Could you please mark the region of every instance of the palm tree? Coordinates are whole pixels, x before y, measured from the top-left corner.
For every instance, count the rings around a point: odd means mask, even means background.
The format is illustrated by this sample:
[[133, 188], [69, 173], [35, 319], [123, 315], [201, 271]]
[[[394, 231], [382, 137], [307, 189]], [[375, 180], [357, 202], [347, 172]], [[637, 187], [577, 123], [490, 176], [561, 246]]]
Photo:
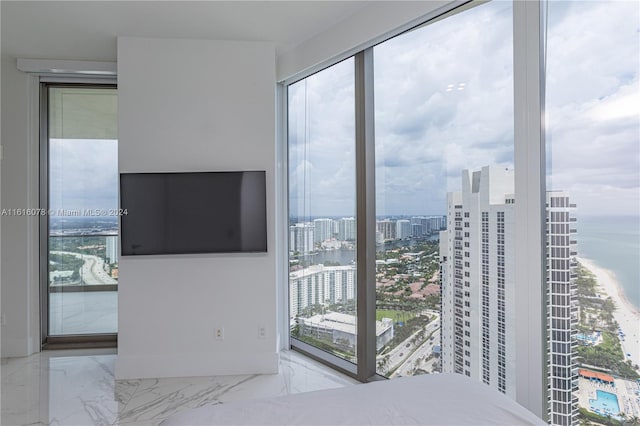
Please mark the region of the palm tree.
[[611, 323], [613, 320], [613, 313], [616, 309], [616, 308], [615, 304], [611, 298], [612, 297], [608, 297], [602, 304], [601, 309], [601, 316], [602, 318], [607, 320], [607, 323]]
[[626, 418], [626, 420], [624, 423], [625, 425], [632, 426], [640, 426], [640, 417], [635, 416], [631, 416], [631, 417]]
[[387, 372], [389, 366], [390, 356], [388, 355], [386, 355], [379, 360], [378, 361], [377, 365], [380, 372]]
[[606, 414], [606, 420], [605, 424], [608, 425], [612, 425], [615, 423], [613, 423], [614, 421], [610, 414]]
[[615, 305], [611, 299], [612, 298], [607, 298], [601, 306], [601, 310], [599, 316], [603, 326], [610, 325], [613, 323], [613, 313], [615, 309]]
[[618, 415], [622, 424], [624, 425], [627, 417], [626, 413], [622, 412], [621, 411]]

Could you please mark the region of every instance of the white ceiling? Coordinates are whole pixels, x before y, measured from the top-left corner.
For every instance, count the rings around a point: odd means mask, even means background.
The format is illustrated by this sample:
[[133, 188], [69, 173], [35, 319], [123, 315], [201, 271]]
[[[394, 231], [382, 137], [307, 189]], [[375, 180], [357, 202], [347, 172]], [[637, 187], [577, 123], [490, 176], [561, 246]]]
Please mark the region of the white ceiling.
[[275, 43], [277, 53], [281, 54], [314, 36], [329, 29], [343, 19], [369, 6], [373, 2], [367, 1], [126, 1], [4, 1], [0, 1], [2, 54], [21, 58], [112, 61], [116, 61], [116, 37], [121, 36], [260, 41], [270, 41]]

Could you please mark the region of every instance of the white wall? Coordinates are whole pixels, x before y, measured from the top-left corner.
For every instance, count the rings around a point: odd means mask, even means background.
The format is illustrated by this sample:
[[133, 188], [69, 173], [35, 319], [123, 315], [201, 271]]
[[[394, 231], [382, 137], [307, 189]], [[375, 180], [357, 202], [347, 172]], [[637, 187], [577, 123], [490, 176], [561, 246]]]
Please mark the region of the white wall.
[[[39, 350], [39, 315], [38, 268], [37, 254], [38, 246], [38, 226], [36, 217], [14, 216], [0, 216], [2, 238], [1, 243], [1, 311], [5, 322], [2, 326], [1, 333], [2, 338], [1, 353], [2, 357], [25, 356]], [[38, 207], [38, 202], [38, 165], [37, 116], [30, 111], [29, 99], [37, 101], [37, 84], [29, 77], [16, 69], [16, 59], [2, 55], [1, 106], [2, 123], [1, 140], [3, 151], [1, 174], [1, 209], [20, 209]]]
[[[119, 168], [121, 172], [169, 171], [266, 170], [267, 188], [268, 254], [236, 254], [121, 257], [119, 267], [119, 322], [117, 378], [163, 377], [277, 372], [275, 216], [275, 49], [270, 43], [128, 38], [118, 38], [119, 143]], [[224, 327], [224, 340], [215, 340], [213, 331], [216, 326]], [[258, 339], [258, 327], [267, 327], [266, 339]]]

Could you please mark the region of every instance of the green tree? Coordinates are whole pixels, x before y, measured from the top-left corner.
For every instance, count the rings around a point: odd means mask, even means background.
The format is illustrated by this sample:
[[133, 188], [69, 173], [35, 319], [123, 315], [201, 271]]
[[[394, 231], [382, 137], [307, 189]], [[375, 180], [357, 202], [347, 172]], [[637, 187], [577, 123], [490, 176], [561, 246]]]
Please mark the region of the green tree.
[[627, 417], [624, 422], [625, 425], [632, 426], [640, 426], [640, 417], [634, 416], [630, 416], [632, 417]]

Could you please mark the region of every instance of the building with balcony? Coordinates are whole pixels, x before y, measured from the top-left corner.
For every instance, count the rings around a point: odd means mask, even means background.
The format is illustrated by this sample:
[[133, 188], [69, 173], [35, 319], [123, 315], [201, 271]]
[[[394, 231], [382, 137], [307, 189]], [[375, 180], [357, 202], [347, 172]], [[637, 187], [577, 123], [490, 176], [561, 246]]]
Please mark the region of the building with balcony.
[[[485, 167], [476, 172], [462, 171], [462, 191], [448, 193], [448, 229], [440, 233], [440, 249], [442, 296], [442, 372], [454, 372], [475, 378], [509, 395], [515, 395], [516, 381], [513, 366], [515, 361], [514, 308], [515, 293], [522, 290], [515, 281], [514, 241], [514, 171], [493, 167]], [[548, 314], [547, 318], [549, 393], [549, 414], [553, 424], [570, 425], [577, 417], [577, 368], [575, 362], [575, 326], [578, 322], [573, 275], [571, 214], [568, 194], [561, 192], [547, 192], [547, 268]]]
[[327, 306], [332, 304], [343, 303], [349, 300], [353, 300], [355, 296], [355, 281], [356, 269], [354, 265], [342, 266], [335, 266], [313, 265], [312, 266], [289, 273], [289, 282], [290, 318], [296, 318], [306, 308], [315, 305], [323, 305]]

